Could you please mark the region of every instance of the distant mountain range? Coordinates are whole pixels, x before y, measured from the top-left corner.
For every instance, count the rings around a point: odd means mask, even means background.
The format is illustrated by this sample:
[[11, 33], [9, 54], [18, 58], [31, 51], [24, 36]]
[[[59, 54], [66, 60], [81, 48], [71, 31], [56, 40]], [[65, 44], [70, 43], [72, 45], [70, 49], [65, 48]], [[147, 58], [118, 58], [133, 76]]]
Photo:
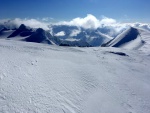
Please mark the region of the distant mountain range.
[[[30, 28], [26, 26], [23, 24], [21, 24], [19, 28], [15, 29], [8, 29], [4, 27], [0, 30], [1, 35], [0, 36], [1, 38], [7, 31], [8, 36], [6, 37], [10, 39], [16, 38], [19, 40], [30, 42], [42, 43], [59, 45], [62, 46], [72, 46], [87, 47], [91, 47], [100, 46], [104, 43], [105, 43], [111, 39], [113, 38], [111, 37], [106, 35], [100, 32], [100, 30], [94, 30], [79, 28], [75, 26], [67, 26], [63, 25], [55, 26], [57, 25], [52, 26], [52, 30], [51, 33], [48, 29], [47, 31], [41, 28], [35, 29]], [[19, 38], [20, 36], [20, 40]]]
[[59, 25], [54, 25], [50, 26], [51, 30], [45, 30], [41, 28], [35, 29], [28, 27], [23, 24], [21, 24], [19, 28], [15, 29], [9, 29], [4, 26], [0, 26], [1, 27], [0, 34], [0, 38], [4, 38], [8, 39], [25, 41], [28, 42], [43, 43], [48, 44], [61, 46], [84, 47], [95, 47], [99, 46], [106, 47], [116, 47], [132, 49], [137, 49], [141, 47], [145, 43], [144, 39], [142, 35], [143, 31], [149, 32], [149, 31], [142, 29], [131, 27], [128, 28], [123, 30], [120, 34], [116, 34], [114, 33], [113, 37], [112, 37], [106, 34], [110, 32], [110, 29], [106, 28], [102, 29], [101, 28], [95, 29], [86, 29], [79, 27], [75, 26]]

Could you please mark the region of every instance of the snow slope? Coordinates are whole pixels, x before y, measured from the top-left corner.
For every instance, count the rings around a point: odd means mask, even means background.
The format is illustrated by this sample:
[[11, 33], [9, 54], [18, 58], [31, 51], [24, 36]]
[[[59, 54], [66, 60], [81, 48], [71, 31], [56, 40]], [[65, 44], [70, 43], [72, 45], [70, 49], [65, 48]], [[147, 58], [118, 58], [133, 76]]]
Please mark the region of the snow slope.
[[118, 36], [111, 41], [108, 45], [108, 46], [115, 47], [120, 47], [125, 44], [136, 39], [138, 37], [139, 33], [137, 29], [130, 27], [130, 28], [126, 30]]
[[[150, 91], [150, 69], [149, 71], [150, 63], [150, 56], [141, 51], [131, 50], [127, 50], [116, 48], [101, 48], [97, 47], [93, 48], [83, 48], [63, 47], [46, 45], [33, 43], [29, 43], [17, 41], [7, 40], [1, 39], [0, 42], [0, 100], [0, 113], [150, 113], [150, 97], [149, 99]], [[126, 54], [125, 56], [119, 55], [118, 52], [122, 52]]]
[[126, 30], [115, 38], [109, 42], [104, 46], [109, 47], [117, 47], [127, 49], [135, 49], [135, 50], [139, 49], [148, 42], [149, 44], [150, 38], [150, 32], [146, 30], [143, 29], [130, 27], [130, 28]]
[[14, 32], [14, 30], [4, 30], [6, 31], [1, 30], [0, 33], [0, 39], [5, 38], [6, 38]]
[[140, 48], [139, 49], [139, 50], [144, 51], [144, 52], [149, 54], [150, 52], [150, 32], [142, 29], [139, 30], [139, 31], [141, 35], [142, 39], [144, 42], [143, 46]]

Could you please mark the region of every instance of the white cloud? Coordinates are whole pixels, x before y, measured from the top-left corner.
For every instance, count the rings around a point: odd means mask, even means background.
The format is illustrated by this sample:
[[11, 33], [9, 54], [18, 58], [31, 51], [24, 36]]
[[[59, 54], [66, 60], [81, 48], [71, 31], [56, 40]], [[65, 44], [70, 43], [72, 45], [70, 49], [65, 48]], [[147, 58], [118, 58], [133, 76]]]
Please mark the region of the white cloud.
[[87, 15], [87, 16], [83, 18], [79, 17], [76, 18], [71, 20], [72, 21], [64, 21], [56, 23], [58, 25], [66, 25], [75, 26], [82, 27], [86, 29], [97, 29], [99, 27], [109, 25], [116, 24], [117, 23], [115, 19], [104, 17], [100, 20], [95, 17], [94, 15], [90, 14]]
[[73, 30], [72, 31], [70, 35], [70, 37], [76, 36], [82, 31], [80, 30], [75, 30], [77, 29]]
[[30, 27], [33, 28], [42, 28], [46, 30], [49, 30], [48, 25], [48, 23], [41, 22], [35, 19], [28, 19], [24, 18], [26, 19], [14, 18], [16, 19], [13, 19], [9, 20], [11, 19], [6, 19], [0, 20], [0, 24], [4, 25], [9, 28], [18, 28], [21, 24], [25, 24], [25, 25]]
[[42, 21], [49, 21], [49, 18], [47, 16], [46, 18], [42, 18]]
[[[96, 17], [91, 14], [88, 14], [87, 16], [83, 18], [79, 17], [71, 20], [72, 21], [66, 21], [54, 23], [58, 25], [63, 25], [76, 26], [81, 27], [87, 29], [98, 29], [96, 28], [101, 27], [111, 25], [111, 26], [117, 24], [116, 20], [115, 20], [111, 18], [104, 17], [100, 20], [96, 18]], [[49, 27], [48, 27], [50, 23], [48, 23], [50, 19], [51, 21], [52, 19], [53, 18], [45, 17], [47, 18], [37, 19], [26, 19], [28, 18], [23, 19], [17, 18], [9, 20], [11, 19], [8, 19], [0, 20], [0, 24], [4, 24], [6, 27], [11, 28], [16, 28], [20, 26], [21, 24], [25, 24], [25, 25], [30, 27], [33, 28], [42, 28], [46, 30], [49, 30]], [[75, 32], [77, 32], [76, 30]]]
[[[51, 21], [51, 22], [54, 21], [53, 18], [49, 18], [35, 19], [26, 19], [28, 18], [22, 19], [18, 18], [14, 19], [6, 19], [0, 20], [0, 25], [3, 25], [7, 27], [8, 28], [18, 28], [21, 24], [25, 24], [25, 25], [30, 27], [33, 28], [42, 28], [46, 30], [50, 30], [51, 34], [52, 32], [53, 26], [51, 25], [62, 25], [77, 26], [79, 28], [81, 27], [85, 29], [95, 29], [99, 28], [102, 29], [103, 32], [101, 33], [104, 33], [110, 36], [114, 37], [124, 30], [125, 29], [129, 27], [129, 26], [138, 27], [145, 29], [150, 30], [150, 24], [144, 23], [136, 23], [138, 22], [132, 23], [121, 23], [114, 19], [106, 17], [103, 16], [101, 19], [96, 18], [94, 15], [90, 14], [87, 15], [87, 16], [83, 18], [79, 17], [75, 18], [70, 21], [63, 21], [55, 23], [47, 23]], [[73, 30], [70, 36], [76, 36], [81, 32], [80, 29], [78, 30]], [[60, 36], [64, 36], [65, 34], [66, 33], [62, 31], [54, 35]]]
[[41, 21], [48, 22], [52, 20], [54, 19], [50, 17], [46, 17], [41, 19], [43, 20]]
[[150, 30], [150, 24], [144, 23], [135, 23], [131, 25], [134, 27], [138, 27], [148, 30]]
[[72, 20], [68, 22], [66, 21], [60, 22], [56, 24], [64, 25], [77, 26], [82, 27], [86, 29], [95, 29], [99, 27], [99, 23], [100, 24], [98, 19], [94, 16], [90, 14], [88, 14], [85, 18], [81, 18], [79, 17]]
[[60, 31], [62, 32], [58, 32], [57, 34], [54, 35], [57, 36], [65, 36], [65, 32], [64, 31]]
[[104, 18], [99, 21], [100, 23], [100, 25], [107, 25], [116, 24], [117, 23], [115, 19], [110, 18], [106, 17], [102, 17]]

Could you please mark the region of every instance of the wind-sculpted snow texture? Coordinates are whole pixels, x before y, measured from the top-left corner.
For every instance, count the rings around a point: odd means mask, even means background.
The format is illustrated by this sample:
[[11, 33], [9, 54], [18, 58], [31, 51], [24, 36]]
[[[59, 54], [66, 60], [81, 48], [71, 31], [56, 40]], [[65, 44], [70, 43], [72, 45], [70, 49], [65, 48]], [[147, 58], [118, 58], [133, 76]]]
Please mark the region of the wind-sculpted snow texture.
[[[95, 47], [91, 48], [63, 47], [33, 43], [29, 43], [25, 42], [1, 39], [0, 42], [0, 69], [0, 112], [3, 113], [150, 113], [150, 97], [149, 99], [150, 91], [150, 69], [149, 71], [150, 63], [150, 52], [144, 53], [143, 50], [139, 51], [128, 50], [117, 48], [110, 48], [112, 47], [105, 48]], [[117, 53], [124, 53], [125, 55], [120, 55]]]

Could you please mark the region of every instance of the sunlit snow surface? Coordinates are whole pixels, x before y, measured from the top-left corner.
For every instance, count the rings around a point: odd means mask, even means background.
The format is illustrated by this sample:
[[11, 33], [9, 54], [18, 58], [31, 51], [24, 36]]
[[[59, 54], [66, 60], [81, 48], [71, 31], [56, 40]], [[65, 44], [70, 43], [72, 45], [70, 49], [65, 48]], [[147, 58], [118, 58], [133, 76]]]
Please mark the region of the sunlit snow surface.
[[[102, 48], [98, 47], [92, 48], [87, 48], [50, 46], [46, 45], [1, 39], [0, 42], [0, 100], [0, 113], [150, 113], [150, 97], [149, 99], [150, 92], [150, 53], [145, 53], [142, 51], [134, 50], [130, 50], [111, 48]], [[129, 56], [121, 56], [109, 52], [122, 52]]]

